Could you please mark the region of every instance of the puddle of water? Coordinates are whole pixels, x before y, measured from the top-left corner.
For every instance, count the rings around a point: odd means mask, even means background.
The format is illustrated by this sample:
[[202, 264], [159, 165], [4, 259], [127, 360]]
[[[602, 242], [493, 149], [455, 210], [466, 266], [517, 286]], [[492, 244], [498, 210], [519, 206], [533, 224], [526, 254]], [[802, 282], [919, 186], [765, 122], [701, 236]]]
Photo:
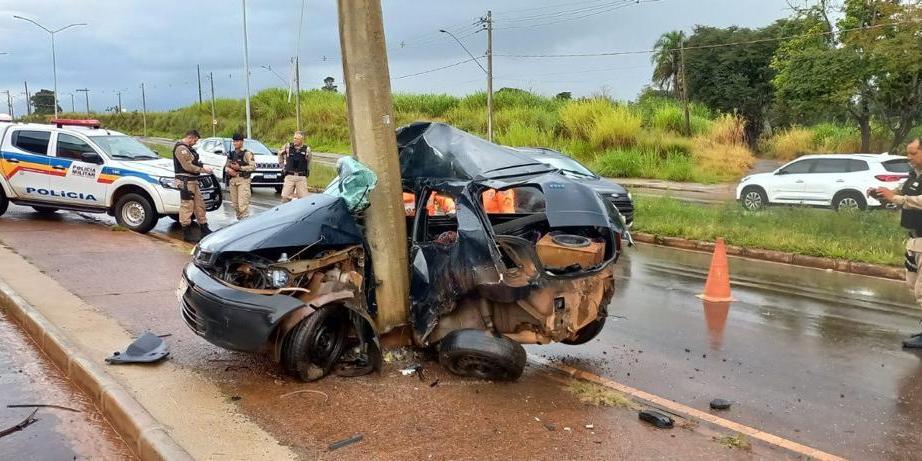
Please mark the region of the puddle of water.
[[78, 410], [77, 412], [51, 408], [39, 408], [35, 416], [39, 420], [24, 429], [6, 436], [0, 439], [0, 459], [61, 460], [100, 459], [135, 459], [124, 442], [111, 427], [91, 401], [82, 393], [76, 390], [65, 376], [41, 353], [19, 327], [11, 322], [4, 312], [0, 309], [0, 429], [8, 428], [22, 421], [32, 412], [34, 408], [6, 408], [9, 404], [55, 404]]

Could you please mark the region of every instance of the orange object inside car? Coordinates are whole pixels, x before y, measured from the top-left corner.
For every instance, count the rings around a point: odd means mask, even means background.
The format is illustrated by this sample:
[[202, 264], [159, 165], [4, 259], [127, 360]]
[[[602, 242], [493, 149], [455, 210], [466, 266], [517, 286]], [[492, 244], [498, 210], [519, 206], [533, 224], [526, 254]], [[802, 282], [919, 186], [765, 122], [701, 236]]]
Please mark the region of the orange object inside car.
[[602, 240], [590, 239], [582, 236], [554, 233], [550, 233], [541, 238], [536, 245], [536, 250], [540, 261], [546, 268], [554, 270], [564, 270], [575, 265], [582, 269], [587, 269], [602, 263], [604, 256], [605, 244]]

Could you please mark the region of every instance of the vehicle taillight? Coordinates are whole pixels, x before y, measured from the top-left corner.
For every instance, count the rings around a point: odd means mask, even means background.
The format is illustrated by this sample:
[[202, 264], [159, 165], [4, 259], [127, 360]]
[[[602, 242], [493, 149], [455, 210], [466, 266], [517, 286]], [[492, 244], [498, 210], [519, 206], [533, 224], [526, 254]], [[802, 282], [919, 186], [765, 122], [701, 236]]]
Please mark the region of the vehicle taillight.
[[895, 182], [900, 181], [908, 177], [908, 175], [888, 175], [876, 175], [875, 178], [876, 179], [883, 182]]

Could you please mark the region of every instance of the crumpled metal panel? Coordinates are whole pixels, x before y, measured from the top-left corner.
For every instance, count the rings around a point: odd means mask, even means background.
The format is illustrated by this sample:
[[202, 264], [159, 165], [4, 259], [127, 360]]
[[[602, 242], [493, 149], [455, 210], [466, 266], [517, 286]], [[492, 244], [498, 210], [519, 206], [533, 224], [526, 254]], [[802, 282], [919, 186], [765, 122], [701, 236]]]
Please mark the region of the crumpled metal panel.
[[368, 167], [351, 157], [342, 157], [337, 162], [337, 167], [339, 178], [336, 188], [329, 189], [324, 193], [343, 198], [350, 212], [355, 213], [363, 211], [370, 205], [369, 194], [375, 188], [377, 181], [377, 175]]

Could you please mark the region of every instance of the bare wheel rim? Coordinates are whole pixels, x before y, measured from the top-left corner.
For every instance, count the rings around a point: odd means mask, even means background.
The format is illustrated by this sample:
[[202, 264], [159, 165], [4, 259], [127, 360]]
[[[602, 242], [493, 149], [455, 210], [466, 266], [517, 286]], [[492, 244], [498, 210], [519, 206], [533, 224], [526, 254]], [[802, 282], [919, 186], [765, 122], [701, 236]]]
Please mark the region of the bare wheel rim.
[[130, 226], [134, 227], [139, 226], [145, 221], [146, 215], [145, 209], [141, 203], [134, 201], [132, 201], [127, 203], [123, 206], [121, 215], [124, 222]]
[[860, 205], [857, 200], [852, 197], [845, 197], [839, 201], [839, 209], [859, 209]]
[[744, 202], [746, 208], [751, 210], [761, 208], [763, 204], [762, 197], [760, 193], [755, 191], [750, 191], [745, 195]]

